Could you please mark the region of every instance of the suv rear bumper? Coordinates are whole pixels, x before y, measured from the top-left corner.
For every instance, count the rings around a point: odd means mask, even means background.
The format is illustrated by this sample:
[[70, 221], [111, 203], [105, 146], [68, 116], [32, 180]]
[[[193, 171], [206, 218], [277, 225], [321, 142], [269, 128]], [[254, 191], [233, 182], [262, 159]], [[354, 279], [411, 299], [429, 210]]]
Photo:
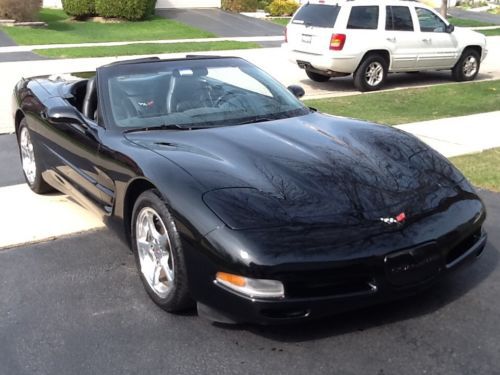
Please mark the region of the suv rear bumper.
[[306, 52], [294, 50], [288, 50], [288, 57], [290, 61], [294, 63], [303, 62], [308, 63], [315, 70], [328, 73], [329, 72], [335, 73], [335, 72], [348, 74], [352, 74], [358, 66], [361, 58], [357, 55], [345, 55], [335, 54], [335, 57], [328, 55], [308, 53]]

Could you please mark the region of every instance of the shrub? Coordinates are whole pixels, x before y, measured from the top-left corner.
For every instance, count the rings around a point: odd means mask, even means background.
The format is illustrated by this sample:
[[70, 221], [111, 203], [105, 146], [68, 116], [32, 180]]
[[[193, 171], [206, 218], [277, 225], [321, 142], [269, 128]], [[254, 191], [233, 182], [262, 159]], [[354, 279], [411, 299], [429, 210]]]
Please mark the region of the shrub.
[[272, 0], [259, 0], [258, 3], [258, 9], [262, 9], [264, 10], [271, 4]]
[[123, 18], [129, 20], [141, 20], [153, 14], [155, 8], [156, 0], [96, 0], [96, 11], [99, 16], [110, 18]]
[[222, 0], [222, 4], [221, 5], [223, 10], [231, 11], [234, 12], [254, 12], [257, 10], [258, 6], [259, 0]]
[[17, 21], [32, 21], [36, 20], [39, 11], [41, 6], [40, 0], [0, 0], [0, 18], [9, 19], [13, 19]]
[[289, 16], [293, 15], [300, 5], [294, 0], [275, 0], [265, 9], [271, 16]]
[[95, 0], [62, 0], [63, 10], [69, 15], [79, 19], [94, 15], [95, 15]]

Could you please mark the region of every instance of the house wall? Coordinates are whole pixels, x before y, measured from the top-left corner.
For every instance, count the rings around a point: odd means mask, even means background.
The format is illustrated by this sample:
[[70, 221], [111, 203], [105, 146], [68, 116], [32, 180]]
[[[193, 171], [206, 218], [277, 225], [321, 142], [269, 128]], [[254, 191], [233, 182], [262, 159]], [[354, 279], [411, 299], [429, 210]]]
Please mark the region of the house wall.
[[43, 0], [43, 7], [50, 8], [62, 8], [61, 0]]

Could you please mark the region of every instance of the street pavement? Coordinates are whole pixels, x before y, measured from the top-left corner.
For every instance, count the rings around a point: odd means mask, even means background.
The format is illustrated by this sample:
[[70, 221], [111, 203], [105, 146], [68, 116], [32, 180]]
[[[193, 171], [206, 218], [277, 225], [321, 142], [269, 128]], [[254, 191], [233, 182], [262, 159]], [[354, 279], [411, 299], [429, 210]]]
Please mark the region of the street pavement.
[[131, 253], [109, 230], [101, 230], [0, 252], [0, 374], [16, 375], [115, 374], [306, 374], [398, 375], [405, 374], [494, 375], [500, 373], [500, 273], [498, 266], [500, 245], [500, 195], [481, 191], [489, 215], [486, 227], [490, 236], [484, 255], [469, 267], [465, 267], [450, 275], [422, 294], [400, 301], [300, 325], [277, 327], [241, 326], [224, 326], [213, 324], [197, 316], [194, 311], [179, 315], [168, 314], [154, 305], [142, 288]]
[[469, 11], [455, 7], [448, 9], [448, 13], [454, 17], [472, 20], [499, 25], [500, 25], [500, 15], [491, 14], [486, 12]]

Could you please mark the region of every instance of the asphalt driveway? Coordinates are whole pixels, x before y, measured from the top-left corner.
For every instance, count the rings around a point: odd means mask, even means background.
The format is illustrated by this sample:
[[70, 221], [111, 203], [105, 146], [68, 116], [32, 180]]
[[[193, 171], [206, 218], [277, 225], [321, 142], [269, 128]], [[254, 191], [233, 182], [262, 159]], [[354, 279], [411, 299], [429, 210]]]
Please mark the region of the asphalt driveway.
[[4, 47], [13, 46], [17, 45], [9, 36], [2, 31], [0, 29], [0, 47]]
[[21, 162], [20, 161], [18, 147], [16, 141], [16, 136], [12, 133], [7, 135], [0, 135], [0, 187], [20, 184], [24, 182], [24, 178], [22, 172]]
[[219, 9], [157, 9], [156, 14], [163, 17], [176, 20], [194, 27], [211, 32], [221, 37], [240, 37], [263, 36], [282, 36], [284, 33], [284, 27], [271, 22], [248, 17], [235, 13], [226, 12]]
[[426, 293], [406, 300], [298, 326], [268, 327], [214, 325], [197, 316], [194, 312], [183, 315], [171, 315], [162, 311], [151, 302], [143, 289], [136, 271], [133, 257], [126, 247], [108, 230], [97, 231], [30, 246], [0, 251], [0, 374], [24, 374], [255, 374], [406, 374], [499, 374], [500, 364], [500, 271], [498, 267], [500, 244], [500, 195], [482, 191], [489, 215], [486, 227], [490, 235], [489, 242], [481, 258], [470, 267], [461, 269], [443, 280]]

